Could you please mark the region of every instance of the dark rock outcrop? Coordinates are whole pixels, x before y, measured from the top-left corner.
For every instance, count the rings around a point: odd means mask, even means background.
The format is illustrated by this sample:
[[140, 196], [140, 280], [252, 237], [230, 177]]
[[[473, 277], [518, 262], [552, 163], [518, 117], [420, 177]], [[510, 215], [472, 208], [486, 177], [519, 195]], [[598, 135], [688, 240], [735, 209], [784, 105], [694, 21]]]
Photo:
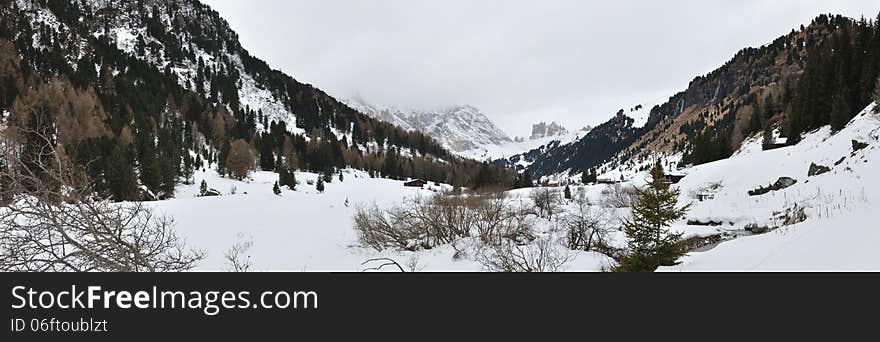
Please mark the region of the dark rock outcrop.
[[811, 177], [820, 175], [832, 171], [829, 167], [812, 163], [809, 168], [808, 173], [808, 177]]

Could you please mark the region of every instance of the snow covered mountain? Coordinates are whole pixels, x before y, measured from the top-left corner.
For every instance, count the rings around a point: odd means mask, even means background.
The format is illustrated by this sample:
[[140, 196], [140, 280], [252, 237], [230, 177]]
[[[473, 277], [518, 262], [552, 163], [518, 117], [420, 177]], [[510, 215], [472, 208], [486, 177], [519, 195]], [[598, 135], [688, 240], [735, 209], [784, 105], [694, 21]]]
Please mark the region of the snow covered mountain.
[[592, 128], [588, 126], [575, 132], [570, 132], [563, 126], [555, 122], [547, 123], [543, 122], [532, 125], [532, 133], [529, 139], [519, 137], [512, 139], [498, 127], [476, 107], [468, 105], [448, 107], [444, 109], [432, 110], [409, 109], [405, 110], [393, 107], [382, 107], [374, 105], [362, 99], [351, 99], [344, 102], [348, 105], [374, 118], [394, 124], [404, 129], [420, 131], [439, 141], [448, 149], [459, 156], [480, 161], [493, 161], [506, 158], [551, 145], [566, 144], [576, 141], [588, 133]]
[[498, 161], [534, 152], [544, 151], [556, 146], [569, 144], [579, 140], [591, 132], [592, 127], [587, 126], [579, 130], [571, 132], [563, 128], [555, 132], [555, 134], [544, 134], [540, 133], [536, 134], [533, 129], [532, 138], [528, 139], [517, 137], [514, 141], [505, 143], [500, 145], [486, 146], [480, 149], [473, 150], [465, 152], [467, 156], [473, 159], [480, 160], [486, 160], [500, 165], [507, 166], [525, 167], [528, 163], [513, 163], [510, 165], [499, 164]]
[[450, 150], [464, 157], [474, 157], [474, 151], [505, 145], [514, 141], [510, 138], [476, 107], [468, 105], [454, 106], [436, 110], [428, 110], [412, 109], [404, 110], [392, 107], [385, 108], [373, 105], [361, 99], [347, 100], [348, 105], [374, 118], [392, 123], [407, 130], [421, 131], [437, 140]]
[[533, 175], [542, 176], [565, 173], [580, 169], [585, 165], [591, 165], [598, 164], [617, 153], [621, 149], [629, 145], [641, 129], [634, 126], [635, 119], [625, 115], [620, 111], [614, 118], [596, 127], [588, 127], [573, 134], [565, 135], [562, 139], [554, 137], [549, 138], [550, 141], [544, 144], [533, 144], [533, 148], [511, 155], [501, 155], [492, 162], [500, 166], [514, 167], [518, 170], [529, 170]]

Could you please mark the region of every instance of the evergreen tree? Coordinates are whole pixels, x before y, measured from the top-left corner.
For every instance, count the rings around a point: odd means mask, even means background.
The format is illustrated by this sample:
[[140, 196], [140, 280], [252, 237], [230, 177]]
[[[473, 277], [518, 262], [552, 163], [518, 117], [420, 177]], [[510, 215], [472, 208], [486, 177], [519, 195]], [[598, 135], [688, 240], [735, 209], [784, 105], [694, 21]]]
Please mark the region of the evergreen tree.
[[[873, 94], [873, 101], [875, 101], [880, 102], [880, 77], [878, 77], [876, 81], [875, 88]], [[875, 107], [875, 112], [876, 112], [880, 111], [880, 106], [876, 106], [878, 107]]]
[[344, 180], [343, 172], [340, 171], [340, 172], [338, 177], [340, 182], [343, 182]]
[[260, 141], [258, 142], [258, 146], [260, 146], [260, 166], [263, 171], [273, 171], [276, 164], [273, 152], [275, 148], [272, 136], [269, 134], [265, 133], [260, 137]]
[[632, 210], [632, 218], [625, 221], [624, 226], [628, 242], [629, 254], [622, 258], [619, 265], [615, 270], [621, 272], [652, 272], [660, 266], [667, 266], [676, 265], [678, 258], [687, 253], [680, 240], [682, 235], [669, 232], [667, 228], [671, 223], [683, 217], [689, 209], [690, 205], [678, 208], [677, 201], [680, 193], [678, 189], [670, 189], [670, 185], [663, 182], [663, 171], [662, 166], [658, 160], [651, 172], [653, 179], [646, 189], [638, 189], [635, 203]]
[[585, 185], [595, 183], [597, 182], [597, 175], [596, 170], [593, 168], [583, 172], [582, 175], [581, 182]]
[[766, 115], [765, 112], [760, 105], [760, 103], [756, 100], [753, 107], [753, 111], [751, 116], [748, 131], [743, 133], [746, 133], [747, 135], [757, 131], [762, 127], [763, 123], [764, 116]]
[[773, 129], [771, 125], [767, 124], [769, 125], [765, 125], [763, 132], [763, 137], [762, 146], [763, 150], [767, 150], [771, 149], [774, 145]]
[[131, 156], [130, 149], [116, 142], [111, 153], [107, 172], [106, 176], [109, 190], [113, 199], [120, 201], [137, 199], [137, 178], [131, 165], [133, 161]]
[[843, 94], [839, 94], [834, 97], [832, 104], [831, 118], [830, 123], [833, 131], [838, 131], [844, 128], [849, 121], [851, 117], [852, 113], [850, 107], [845, 98]]
[[572, 195], [571, 190], [569, 185], [566, 185], [565, 189], [564, 190], [564, 198], [568, 200], [570, 200], [572, 199]]
[[316, 189], [319, 193], [323, 193], [325, 189], [325, 185], [323, 179], [319, 177], [316, 184]]
[[287, 186], [290, 190], [295, 190], [296, 184], [295, 174], [286, 167], [282, 166], [279, 170], [279, 180], [278, 182], [280, 186]]
[[276, 181], [273, 185], [273, 193], [276, 195], [281, 195], [281, 193], [282, 193], [278, 182]]
[[531, 173], [529, 170], [525, 170], [522, 175], [522, 187], [529, 188], [534, 187], [534, 182], [532, 178]]

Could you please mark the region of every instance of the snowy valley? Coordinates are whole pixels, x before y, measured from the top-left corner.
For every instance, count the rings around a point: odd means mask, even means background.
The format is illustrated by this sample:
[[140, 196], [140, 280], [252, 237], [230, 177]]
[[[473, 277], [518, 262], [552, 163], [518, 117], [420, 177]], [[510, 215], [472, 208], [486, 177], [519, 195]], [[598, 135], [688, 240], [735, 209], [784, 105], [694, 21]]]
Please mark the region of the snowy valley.
[[361, 99], [341, 100], [252, 56], [220, 13], [197, 0], [91, 1], [14, 1], [0, 7], [0, 182], [0, 271], [436, 271], [545, 272], [568, 271], [711, 271], [880, 270], [880, 228], [870, 216], [880, 200], [880, 26], [878, 22], [824, 14], [763, 46], [743, 48], [716, 70], [692, 79], [685, 89], [654, 106], [637, 105], [604, 114], [575, 112], [561, 121], [591, 123], [580, 129], [535, 117], [529, 137], [511, 137], [491, 121], [513, 113], [485, 113], [472, 104], [430, 109], [405, 109], [377, 106]]
[[[685, 176], [677, 185], [681, 191], [679, 202], [694, 205], [683, 220], [673, 223], [671, 230], [681, 233], [692, 249], [678, 266], [661, 268], [661, 271], [725, 271], [880, 270], [880, 256], [874, 246], [880, 242], [880, 227], [871, 222], [873, 204], [880, 200], [880, 186], [875, 178], [880, 172], [880, 114], [873, 114], [870, 108], [862, 112], [842, 131], [832, 134], [827, 127], [807, 135], [799, 145], [763, 152], [759, 139], [751, 139], [731, 158], [678, 171]], [[478, 259], [480, 244], [477, 238], [467, 238], [433, 248], [412, 251], [390, 248], [380, 252], [361, 243], [353, 219], [359, 208], [389, 208], [452, 190], [452, 186], [429, 184], [422, 188], [405, 188], [402, 181], [371, 178], [361, 171], [345, 170], [342, 179], [327, 184], [325, 193], [315, 191], [316, 174], [297, 173], [300, 183], [296, 191], [284, 190], [280, 196], [271, 193], [276, 174], [261, 172], [242, 182], [221, 178], [212, 172], [198, 172], [194, 177], [196, 184], [182, 187], [178, 199], [154, 203], [155, 208], [176, 218], [178, 232], [197, 248], [207, 249], [208, 257], [198, 268], [204, 270], [225, 270], [228, 266], [223, 254], [241, 240], [254, 243], [247, 255], [255, 271], [366, 271], [378, 265], [366, 261], [379, 258], [393, 259], [409, 271], [485, 271], [485, 265]], [[533, 208], [533, 192], [550, 191], [558, 205], [551, 219], [541, 214], [528, 214], [536, 238], [529, 245], [550, 240], [556, 253], [566, 259], [559, 271], [600, 271], [610, 269], [616, 262], [607, 252], [570, 250], [566, 245], [566, 216], [579, 211], [578, 196], [586, 196], [589, 211], [613, 213], [602, 217], [604, 242], [612, 249], [626, 248], [626, 237], [620, 229], [620, 221], [628, 217], [629, 209], [606, 200], [616, 187], [644, 186], [650, 176], [645, 172], [632, 171], [633, 176], [620, 184], [569, 185], [574, 199], [564, 199], [562, 187], [518, 189], [506, 192], [506, 200], [518, 207]], [[748, 192], [768, 185], [785, 176], [797, 180], [793, 186], [752, 197]], [[208, 198], [196, 197], [200, 180], [226, 195]], [[812, 164], [829, 168], [825, 173], [808, 176]], [[394, 267], [384, 267], [382, 271], [399, 271]]]

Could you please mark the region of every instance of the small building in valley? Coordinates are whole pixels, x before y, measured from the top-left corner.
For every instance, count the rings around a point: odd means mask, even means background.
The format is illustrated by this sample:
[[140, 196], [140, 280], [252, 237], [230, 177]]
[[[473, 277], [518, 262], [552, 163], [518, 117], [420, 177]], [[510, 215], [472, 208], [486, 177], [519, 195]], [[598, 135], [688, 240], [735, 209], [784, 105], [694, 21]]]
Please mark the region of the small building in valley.
[[415, 187], [422, 188], [429, 183], [425, 180], [421, 179], [416, 179], [405, 183], [404, 184], [405, 187]]

